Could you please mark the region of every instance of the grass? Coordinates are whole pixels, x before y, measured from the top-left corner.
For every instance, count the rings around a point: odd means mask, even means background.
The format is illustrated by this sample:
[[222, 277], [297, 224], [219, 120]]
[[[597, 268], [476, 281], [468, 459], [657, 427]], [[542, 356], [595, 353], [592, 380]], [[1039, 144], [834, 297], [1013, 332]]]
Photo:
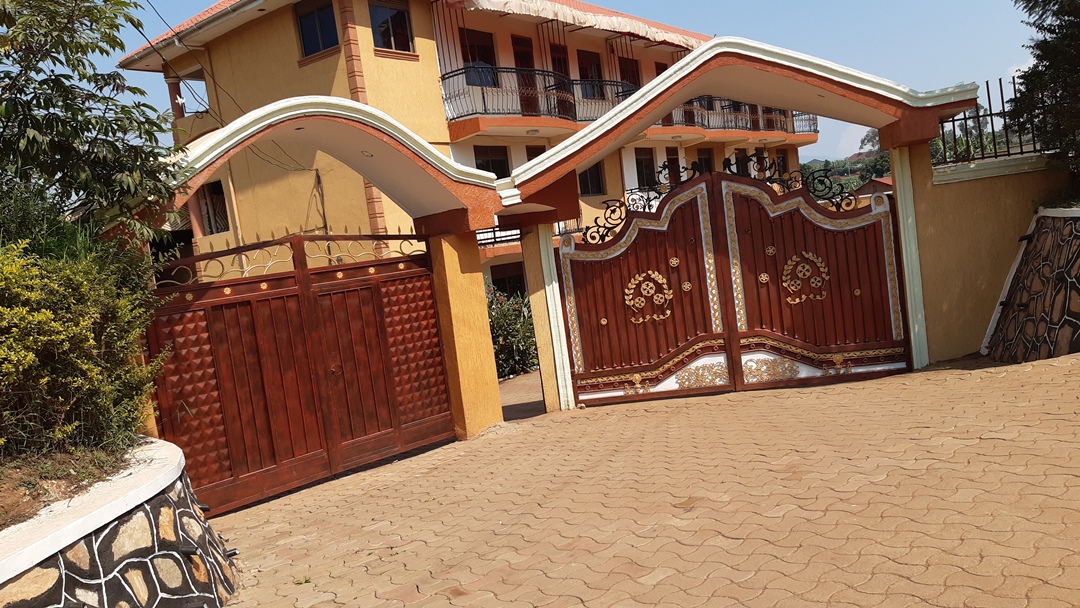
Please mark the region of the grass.
[[123, 453], [101, 450], [82, 449], [68, 453], [56, 453], [47, 455], [0, 458], [0, 530], [30, 519], [46, 506], [54, 502], [74, 497], [93, 484], [106, 478], [123, 468], [125, 461]]

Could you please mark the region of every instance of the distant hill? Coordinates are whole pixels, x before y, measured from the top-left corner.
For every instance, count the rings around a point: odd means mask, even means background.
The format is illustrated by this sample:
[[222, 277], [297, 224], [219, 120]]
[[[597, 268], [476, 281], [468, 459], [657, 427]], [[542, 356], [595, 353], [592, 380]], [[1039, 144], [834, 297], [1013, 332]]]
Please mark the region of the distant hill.
[[806, 161], [801, 164], [808, 165], [819, 165], [824, 164], [825, 161], [820, 159], [811, 159], [813, 160]]
[[877, 156], [879, 152], [873, 151], [868, 152], [858, 152], [848, 157], [846, 160], [850, 162], [856, 162], [868, 160], [873, 158]]

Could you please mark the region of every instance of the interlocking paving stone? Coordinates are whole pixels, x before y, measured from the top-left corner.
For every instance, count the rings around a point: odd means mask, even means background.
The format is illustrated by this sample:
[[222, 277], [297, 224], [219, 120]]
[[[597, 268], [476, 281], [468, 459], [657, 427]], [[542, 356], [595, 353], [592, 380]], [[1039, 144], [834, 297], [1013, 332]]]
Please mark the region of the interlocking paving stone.
[[979, 369], [970, 364], [877, 380], [818, 388], [757, 392], [599, 408], [551, 415], [497, 427], [475, 440], [451, 445], [389, 465], [346, 476], [215, 520], [213, 524], [241, 553], [245, 585], [236, 606], [772, 606], [888, 606], [892, 605], [1045, 607], [1080, 605], [1080, 355], [1039, 363]]

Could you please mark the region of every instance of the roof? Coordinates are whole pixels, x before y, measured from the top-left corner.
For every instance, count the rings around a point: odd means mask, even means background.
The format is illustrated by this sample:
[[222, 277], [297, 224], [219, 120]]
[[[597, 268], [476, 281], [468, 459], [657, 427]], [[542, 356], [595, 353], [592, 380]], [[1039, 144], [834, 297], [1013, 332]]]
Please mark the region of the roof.
[[[517, 15], [533, 16], [557, 20], [574, 25], [627, 34], [654, 41], [693, 49], [712, 38], [706, 35], [678, 28], [576, 0], [446, 0], [448, 5], [456, 8], [497, 11]], [[228, 13], [238, 14], [248, 5], [260, 4], [259, 0], [221, 0], [215, 4], [152, 40], [151, 44], [145, 44], [121, 59], [119, 63], [121, 67], [135, 68], [135, 63], [152, 47], [161, 48], [179, 37], [184, 40], [191, 30], [199, 28], [218, 16], [228, 17]]]

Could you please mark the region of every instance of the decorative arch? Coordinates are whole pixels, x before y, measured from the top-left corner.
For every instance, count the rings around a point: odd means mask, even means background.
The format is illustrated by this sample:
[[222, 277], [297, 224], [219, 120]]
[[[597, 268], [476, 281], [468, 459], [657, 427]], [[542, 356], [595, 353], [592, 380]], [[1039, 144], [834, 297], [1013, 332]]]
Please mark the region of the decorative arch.
[[250, 112], [220, 129], [207, 134], [190, 144], [181, 160], [187, 189], [176, 198], [175, 205], [179, 207], [228, 160], [250, 146], [267, 139], [300, 142], [331, 155], [371, 182], [414, 218], [452, 218], [455, 230], [472, 231], [493, 227], [496, 213], [502, 209], [493, 174], [462, 165], [446, 157], [422, 138], [388, 115], [367, 105], [347, 99], [323, 96], [307, 96], [285, 99]]

